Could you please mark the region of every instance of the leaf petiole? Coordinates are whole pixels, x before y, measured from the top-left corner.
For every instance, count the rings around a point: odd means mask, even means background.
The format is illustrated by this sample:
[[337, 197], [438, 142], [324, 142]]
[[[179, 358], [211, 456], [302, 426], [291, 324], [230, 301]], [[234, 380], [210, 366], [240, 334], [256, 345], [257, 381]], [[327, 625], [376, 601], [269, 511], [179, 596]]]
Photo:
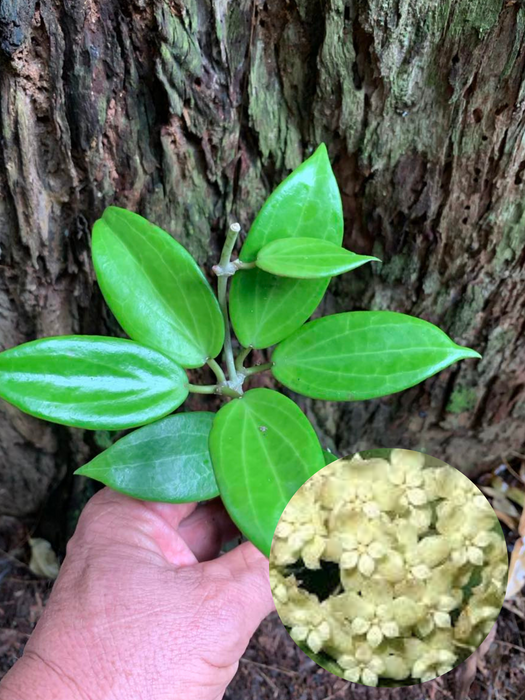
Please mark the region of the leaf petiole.
[[213, 385], [195, 385], [191, 383], [187, 385], [190, 393], [203, 394], [217, 394], [219, 388], [217, 384]]
[[245, 373], [245, 369], [243, 365], [244, 361], [253, 349], [250, 347], [245, 347], [240, 350], [235, 360], [235, 366], [238, 373]]
[[216, 376], [219, 382], [225, 382], [226, 380], [225, 374], [219, 364], [213, 359], [209, 359], [207, 362], [208, 365], [212, 370]]
[[226, 383], [222, 383], [211, 385], [196, 385], [189, 383], [187, 387], [190, 393], [201, 394], [213, 394], [231, 397], [232, 398], [240, 398], [243, 393], [234, 389]]
[[254, 366], [252, 367], [242, 369], [244, 376], [249, 376], [266, 371], [271, 369], [274, 363], [273, 362], [269, 362], [259, 365]]
[[257, 265], [255, 261], [253, 262], [243, 262], [239, 259], [232, 261], [231, 264], [235, 269], [235, 271], [240, 270], [247, 270], [254, 269]]

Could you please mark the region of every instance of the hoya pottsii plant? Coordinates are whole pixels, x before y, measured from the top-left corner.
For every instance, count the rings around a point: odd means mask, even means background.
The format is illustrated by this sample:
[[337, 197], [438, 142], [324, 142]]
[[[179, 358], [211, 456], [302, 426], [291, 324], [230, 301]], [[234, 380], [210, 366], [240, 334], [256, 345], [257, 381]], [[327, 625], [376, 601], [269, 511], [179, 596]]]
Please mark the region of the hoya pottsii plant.
[[[339, 401], [365, 400], [390, 394], [414, 385], [459, 360], [480, 357], [476, 351], [455, 344], [444, 332], [426, 321], [390, 311], [362, 311], [337, 314], [307, 322], [321, 300], [332, 277], [377, 259], [343, 250], [343, 219], [341, 199], [324, 144], [314, 154], [287, 177], [266, 201], [252, 225], [236, 260], [232, 258], [240, 226], [232, 224], [227, 234], [219, 263], [212, 268], [217, 278], [217, 297], [192, 256], [171, 235], [134, 213], [110, 206], [95, 224], [92, 239], [92, 256], [97, 279], [105, 300], [129, 339], [92, 336], [53, 337], [36, 340], [0, 353], [0, 396], [20, 409], [39, 418], [79, 428], [114, 431], [145, 426], [125, 436], [77, 472], [139, 499], [173, 502], [202, 501], [220, 495], [235, 524], [265, 553], [269, 554], [273, 532], [284, 507], [297, 488], [324, 465], [323, 452], [313, 428], [296, 403], [278, 391], [248, 387], [252, 375], [268, 370], [285, 387], [312, 398]], [[227, 403], [217, 412], [175, 412], [191, 392], [222, 396]], [[212, 385], [191, 384], [185, 371], [208, 364], [217, 379]], [[250, 351], [275, 346], [269, 363], [249, 366]], [[231, 339], [230, 320], [237, 340]]]
[[420, 683], [446, 673], [472, 653], [489, 633], [504, 601], [508, 565], [506, 546], [500, 524], [487, 499], [464, 474], [445, 464], [416, 452], [396, 449], [374, 451], [383, 457], [340, 459], [316, 473], [293, 495], [276, 527], [270, 558], [270, 579], [278, 613], [295, 641], [323, 667], [348, 680], [371, 686]]

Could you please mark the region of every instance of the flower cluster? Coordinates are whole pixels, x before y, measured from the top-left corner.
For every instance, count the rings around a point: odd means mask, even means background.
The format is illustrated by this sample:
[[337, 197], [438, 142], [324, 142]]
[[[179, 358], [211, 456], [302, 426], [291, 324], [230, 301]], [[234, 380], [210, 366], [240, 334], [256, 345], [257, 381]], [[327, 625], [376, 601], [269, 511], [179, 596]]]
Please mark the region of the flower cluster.
[[[468, 478], [449, 465], [428, 466], [422, 453], [397, 449], [390, 452], [387, 459], [355, 457], [330, 464], [305, 483], [289, 502], [275, 531], [270, 558], [271, 586], [278, 612], [293, 639], [316, 654], [322, 652], [336, 661], [344, 679], [372, 686], [380, 684], [382, 678], [396, 681], [423, 682], [448, 672], [476, 649], [491, 629], [503, 604], [508, 566], [506, 547], [498, 520], [488, 501]], [[290, 566], [301, 562], [308, 569], [320, 569], [323, 562], [333, 562], [339, 565], [340, 584], [332, 594], [323, 600], [303, 587], [299, 574], [290, 574]]]

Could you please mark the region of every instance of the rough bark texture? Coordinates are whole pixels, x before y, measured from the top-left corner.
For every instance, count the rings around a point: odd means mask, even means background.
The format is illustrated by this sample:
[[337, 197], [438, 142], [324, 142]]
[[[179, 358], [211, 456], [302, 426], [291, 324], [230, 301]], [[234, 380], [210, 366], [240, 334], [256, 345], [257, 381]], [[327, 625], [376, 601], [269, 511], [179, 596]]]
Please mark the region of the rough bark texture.
[[[398, 396], [357, 404], [303, 403], [327, 442], [341, 453], [372, 446], [420, 447], [467, 470], [518, 450], [525, 441], [524, 304], [525, 188], [525, 7], [516, 0], [184, 0], [1, 0], [0, 5], [0, 191], [0, 344], [3, 349], [42, 335], [118, 332], [95, 286], [89, 255], [89, 228], [108, 203], [136, 209], [173, 233], [206, 266], [215, 261], [226, 224], [237, 218], [246, 229], [266, 196], [321, 140], [327, 143], [344, 198], [347, 246], [358, 252], [379, 254], [385, 264], [334, 280], [321, 312], [366, 308], [389, 309], [415, 314], [440, 325], [455, 339], [483, 352], [482, 362], [467, 361]], [[2, 403], [0, 429], [0, 512], [26, 516], [39, 508], [49, 488], [89, 456], [94, 436], [37, 421]]]

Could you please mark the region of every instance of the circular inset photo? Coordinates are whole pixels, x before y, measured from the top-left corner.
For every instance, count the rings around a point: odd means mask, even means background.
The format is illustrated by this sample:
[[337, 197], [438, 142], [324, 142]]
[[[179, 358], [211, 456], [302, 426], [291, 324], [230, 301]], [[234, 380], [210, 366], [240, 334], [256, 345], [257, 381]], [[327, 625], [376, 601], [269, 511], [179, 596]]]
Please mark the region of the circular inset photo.
[[430, 680], [450, 671], [472, 654], [490, 632], [503, 605], [508, 573], [508, 559], [504, 536], [495, 512], [481, 491], [460, 471], [424, 453], [401, 449], [367, 451], [329, 464], [306, 482], [289, 501], [275, 529], [270, 556], [270, 580], [277, 611], [293, 640], [321, 666], [347, 680], [370, 686], [412, 685]]

